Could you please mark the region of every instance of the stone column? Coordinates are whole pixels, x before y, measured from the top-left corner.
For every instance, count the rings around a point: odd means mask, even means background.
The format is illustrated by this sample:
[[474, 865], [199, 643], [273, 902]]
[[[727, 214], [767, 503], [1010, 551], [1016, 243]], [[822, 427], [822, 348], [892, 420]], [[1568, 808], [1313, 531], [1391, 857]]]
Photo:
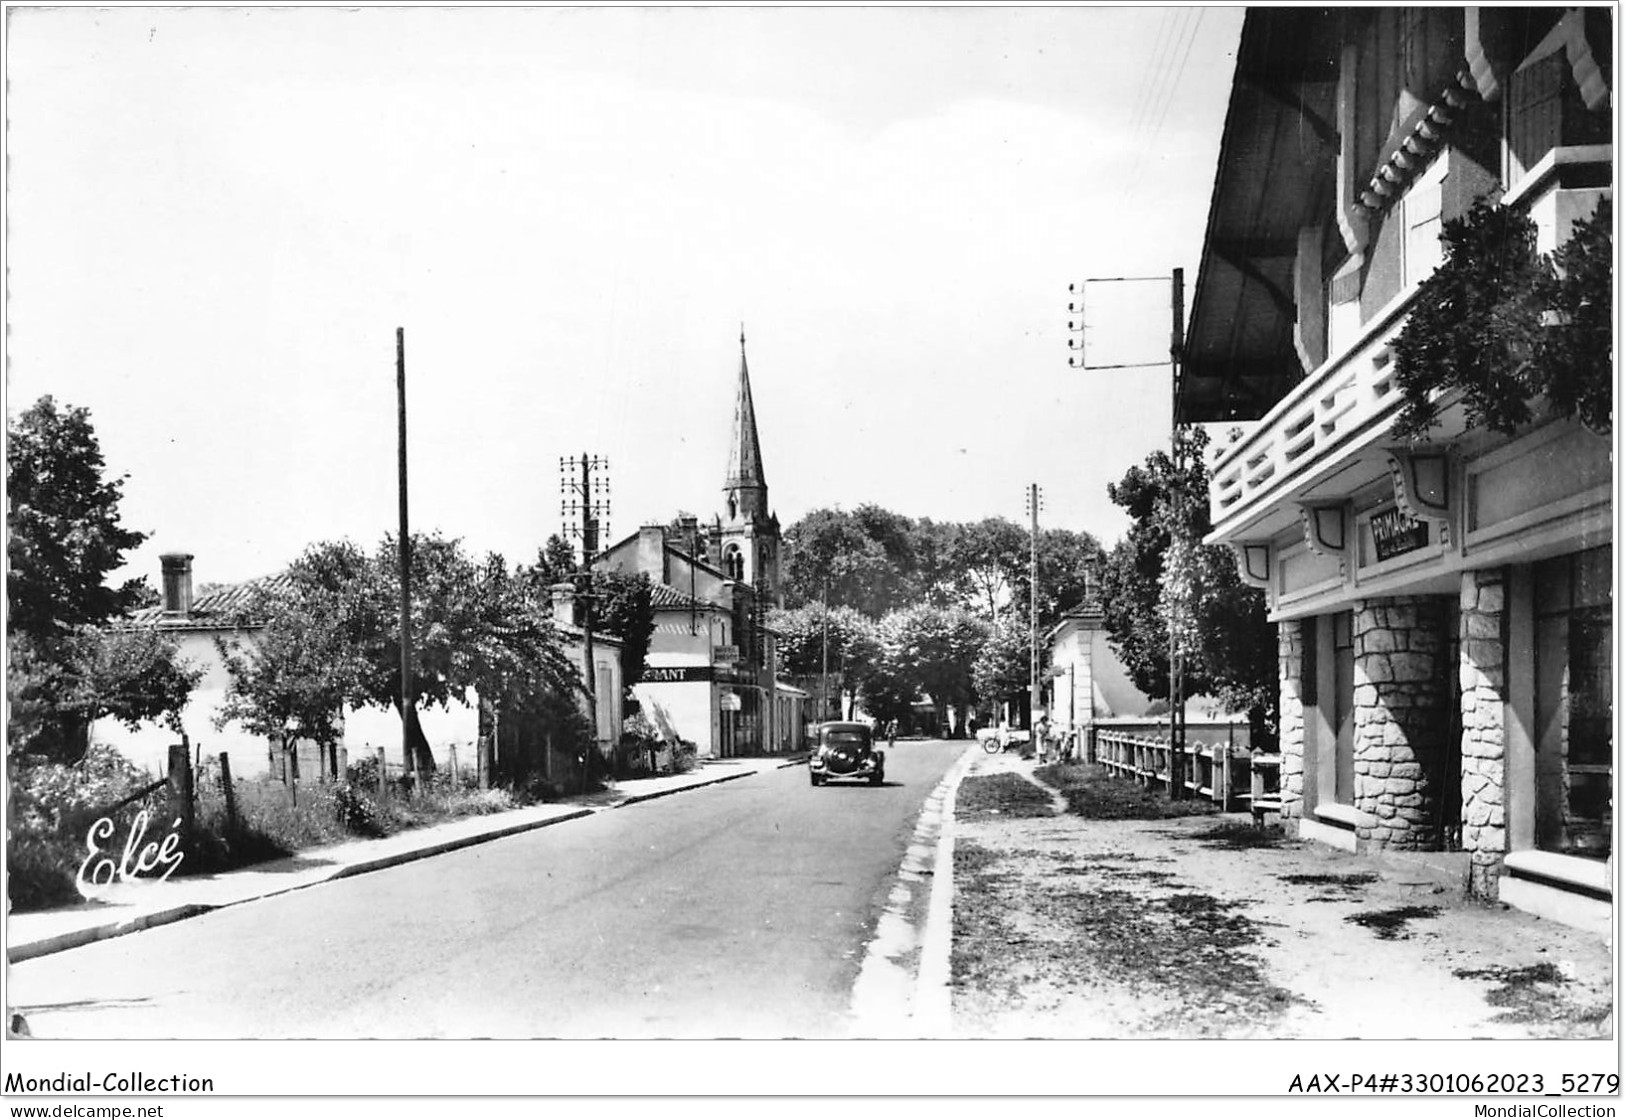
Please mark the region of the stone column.
[[1441, 676], [1443, 609], [1437, 597], [1403, 596], [1385, 599], [1355, 601], [1353, 615], [1354, 667], [1354, 755], [1355, 807], [1362, 813], [1356, 836], [1374, 846], [1418, 850], [1437, 847], [1436, 817], [1445, 746], [1444, 681]]
[[1462, 715], [1462, 845], [1470, 854], [1469, 894], [1493, 900], [1498, 896], [1499, 867], [1506, 850], [1505, 782], [1505, 648], [1503, 624], [1506, 601], [1505, 570], [1464, 571], [1460, 595], [1460, 680]]
[[1302, 621], [1294, 619], [1280, 622], [1277, 627], [1279, 674], [1279, 743], [1281, 754], [1281, 816], [1283, 821], [1301, 819], [1303, 814], [1305, 729], [1303, 695], [1304, 639]]

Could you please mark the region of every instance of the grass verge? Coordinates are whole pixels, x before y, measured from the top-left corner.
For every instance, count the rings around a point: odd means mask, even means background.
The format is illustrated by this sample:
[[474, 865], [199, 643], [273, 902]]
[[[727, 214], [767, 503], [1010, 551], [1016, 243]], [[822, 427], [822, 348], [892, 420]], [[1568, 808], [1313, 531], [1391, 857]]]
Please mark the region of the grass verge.
[[1036, 777], [1060, 791], [1066, 799], [1071, 813], [1088, 819], [1103, 820], [1155, 820], [1218, 814], [1220, 807], [1204, 799], [1171, 800], [1165, 791], [1154, 791], [1127, 779], [1113, 776], [1106, 768], [1096, 764], [1064, 763], [1039, 767], [1034, 773]]

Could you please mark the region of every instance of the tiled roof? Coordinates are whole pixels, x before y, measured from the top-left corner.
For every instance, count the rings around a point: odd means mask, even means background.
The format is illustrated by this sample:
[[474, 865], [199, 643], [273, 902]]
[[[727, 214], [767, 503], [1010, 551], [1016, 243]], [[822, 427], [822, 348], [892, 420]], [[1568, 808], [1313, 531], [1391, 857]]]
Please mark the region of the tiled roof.
[[153, 626], [166, 630], [203, 630], [232, 628], [239, 616], [261, 591], [276, 597], [292, 590], [293, 578], [288, 572], [213, 589], [195, 597], [192, 610], [186, 616], [167, 616], [161, 604], [132, 612], [127, 621], [129, 625], [140, 627]]
[[721, 605], [699, 599], [666, 584], [657, 582], [653, 584], [651, 592], [651, 604], [655, 610], [666, 609], [715, 609], [720, 610], [725, 609]]

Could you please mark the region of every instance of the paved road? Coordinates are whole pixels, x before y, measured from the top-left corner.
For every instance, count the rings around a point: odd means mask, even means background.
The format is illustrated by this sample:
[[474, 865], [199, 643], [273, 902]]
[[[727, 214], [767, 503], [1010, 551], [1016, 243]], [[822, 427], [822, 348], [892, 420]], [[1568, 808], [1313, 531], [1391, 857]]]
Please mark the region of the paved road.
[[790, 768], [617, 810], [403, 866], [303, 890], [12, 966], [9, 995], [37, 1038], [844, 1037], [853, 983], [924, 802], [965, 744], [903, 742], [888, 755], [887, 786], [810, 786], [805, 767]]

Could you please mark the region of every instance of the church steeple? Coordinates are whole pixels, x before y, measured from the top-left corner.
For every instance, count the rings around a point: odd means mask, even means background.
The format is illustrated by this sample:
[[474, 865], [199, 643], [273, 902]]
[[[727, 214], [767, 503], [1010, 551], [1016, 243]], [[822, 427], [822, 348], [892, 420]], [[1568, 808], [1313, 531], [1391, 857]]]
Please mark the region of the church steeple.
[[767, 490], [746, 358], [744, 328], [741, 324], [741, 359], [732, 433], [732, 440], [724, 490], [730, 520], [754, 521], [767, 518]]
[[724, 488], [725, 506], [719, 529], [722, 571], [731, 578], [753, 586], [758, 603], [783, 606], [779, 583], [781, 533], [777, 519], [770, 511], [745, 349], [745, 334], [741, 324], [741, 355], [729, 461]]

